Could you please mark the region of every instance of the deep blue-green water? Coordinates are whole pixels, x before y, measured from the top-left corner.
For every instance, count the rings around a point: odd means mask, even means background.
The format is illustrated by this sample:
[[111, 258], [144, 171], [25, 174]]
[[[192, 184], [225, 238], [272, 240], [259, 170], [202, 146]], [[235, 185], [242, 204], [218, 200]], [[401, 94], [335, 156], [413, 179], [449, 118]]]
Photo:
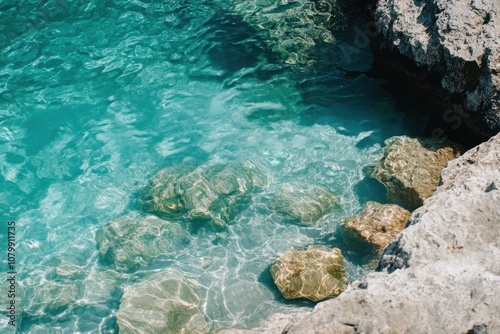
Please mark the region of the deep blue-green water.
[[[384, 188], [364, 176], [362, 168], [379, 160], [384, 140], [394, 135], [421, 133], [427, 117], [411, 112], [413, 106], [385, 89], [383, 80], [363, 74], [371, 68], [372, 57], [366, 45], [347, 55], [340, 46], [353, 45], [363, 18], [354, 19], [340, 7], [330, 7], [327, 30], [314, 31], [294, 7], [303, 1], [140, 1], [136, 0], [96, 1], [3, 1], [0, 7], [0, 199], [2, 276], [6, 270], [7, 221], [16, 220], [16, 268], [25, 315], [18, 309], [19, 333], [117, 333], [116, 317], [123, 288], [162, 268], [175, 268], [199, 283], [200, 307], [212, 330], [223, 327], [254, 327], [271, 314], [312, 307], [313, 303], [285, 301], [273, 285], [268, 272], [269, 264], [288, 248], [317, 244], [344, 248], [336, 232], [342, 218], [359, 212], [367, 199], [385, 201]], [[112, 219], [138, 210], [139, 195], [153, 175], [162, 168], [188, 160], [197, 164], [250, 160], [264, 166], [270, 183], [259, 193], [255, 194], [226, 230], [201, 229], [193, 233], [191, 242], [179, 252], [158, 257], [147, 268], [131, 273], [119, 273], [98, 259], [95, 232]], [[324, 217], [315, 225], [307, 227], [288, 223], [263, 208], [260, 200], [278, 184], [297, 181], [325, 186], [340, 196], [343, 212]], [[361, 277], [369, 270], [367, 265], [343, 248], [350, 281]], [[283, 40], [294, 40], [303, 35], [303, 42], [291, 47]], [[5, 330], [10, 329], [2, 312], [0, 322]], [[5, 300], [7, 284], [1, 283], [0, 292]]]

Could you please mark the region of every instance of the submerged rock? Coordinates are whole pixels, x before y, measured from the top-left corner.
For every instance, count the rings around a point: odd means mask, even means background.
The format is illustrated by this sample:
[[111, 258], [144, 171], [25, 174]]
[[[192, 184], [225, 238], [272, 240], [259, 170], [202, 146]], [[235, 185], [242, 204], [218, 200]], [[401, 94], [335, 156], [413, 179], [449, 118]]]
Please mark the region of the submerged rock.
[[208, 327], [203, 315], [198, 308], [199, 300], [190, 283], [180, 272], [171, 269], [153, 274], [145, 280], [127, 287], [120, 301], [120, 307], [116, 314], [116, 318], [120, 333], [151, 334], [163, 333], [180, 334], [201, 334], [208, 333]]
[[281, 293], [287, 299], [306, 298], [315, 302], [338, 295], [342, 292], [347, 281], [343, 259], [340, 249], [334, 248], [329, 251], [312, 247], [307, 250], [302, 251], [296, 250], [289, 250], [275, 261], [270, 267], [270, 271], [274, 282]]
[[467, 0], [444, 1], [440, 0], [417, 1], [395, 0], [379, 0], [375, 12], [375, 23], [380, 31], [373, 44], [377, 61], [400, 76], [409, 84], [422, 90], [425, 96], [443, 109], [443, 120], [449, 124], [453, 130], [462, 131], [466, 128], [481, 136], [492, 136], [500, 131], [500, 2], [496, 0], [471, 1]]
[[388, 191], [388, 198], [393, 202], [409, 208], [416, 208], [422, 205], [424, 200], [432, 195], [439, 183], [441, 170], [444, 168], [447, 162], [459, 156], [461, 149], [459, 146], [450, 142], [444, 142], [436, 139], [430, 138], [419, 139], [402, 136], [397, 136], [386, 140], [382, 159], [377, 164], [372, 172], [371, 176], [385, 185]]
[[230, 223], [241, 204], [245, 203], [256, 188], [264, 186], [267, 182], [266, 177], [258, 168], [250, 163], [243, 164], [236, 162], [224, 164], [203, 165], [188, 173], [183, 173], [177, 168], [167, 168], [162, 170], [152, 178], [151, 185], [146, 201], [147, 209], [163, 217], [178, 219], [185, 218], [195, 222], [206, 222], [214, 226], [223, 227]]
[[248, 1], [236, 0], [232, 10], [241, 16], [245, 22], [258, 31], [265, 34], [264, 38], [269, 41], [271, 49], [279, 55], [284, 62], [289, 64], [308, 65], [314, 63], [322, 54], [324, 59], [326, 54], [331, 53], [332, 47], [335, 42], [335, 38], [332, 32], [334, 28], [341, 25], [342, 14], [335, 0], [320, 0], [316, 1], [304, 0], [288, 1], [272, 0]]
[[151, 178], [150, 186], [146, 195], [145, 207], [148, 211], [152, 211], [168, 218], [181, 218], [185, 211], [184, 205], [181, 198], [177, 193], [176, 188], [178, 180], [192, 172], [191, 166], [179, 165], [181, 166], [168, 167], [161, 170]]
[[381, 204], [369, 200], [360, 215], [347, 218], [342, 222], [342, 238], [344, 242], [353, 248], [359, 247], [360, 243], [369, 245], [379, 251], [383, 250], [396, 235], [405, 228], [407, 221], [410, 216], [410, 212], [397, 205], [391, 204]]
[[334, 193], [324, 187], [296, 182], [295, 183], [282, 185], [276, 192], [272, 198], [267, 202], [267, 206], [270, 210], [275, 212], [294, 222], [306, 225], [312, 224], [319, 220], [320, 218], [336, 209], [340, 209], [339, 200]]
[[138, 214], [121, 217], [110, 222], [101, 228], [96, 234], [97, 247], [101, 258], [113, 264], [116, 270], [128, 272], [147, 266], [151, 260], [163, 254], [171, 253], [183, 247], [189, 239], [189, 234], [177, 223], [172, 223], [151, 215], [147, 216], [139, 216]]
[[83, 268], [85, 262], [80, 259], [73, 256], [62, 256], [56, 260], [58, 264], [54, 269], [54, 274], [58, 277], [64, 279], [82, 279], [85, 275]]
[[59, 282], [50, 280], [35, 286], [26, 286], [24, 290], [23, 308], [23, 312], [33, 317], [40, 317], [55, 316], [61, 313], [83, 296], [85, 289], [83, 283], [76, 281], [63, 281]]
[[[407, 227], [386, 248], [377, 272], [369, 274], [364, 282], [353, 284], [337, 298], [318, 304], [312, 312], [306, 313], [296, 322], [275, 322], [276, 328], [273, 332], [256, 329], [253, 333], [280, 334], [285, 331], [289, 334], [346, 333], [500, 333], [500, 260], [500, 133], [486, 142], [472, 149], [459, 158], [450, 162], [442, 173], [442, 183], [431, 198], [412, 214]], [[266, 328], [275, 328], [268, 323]]]

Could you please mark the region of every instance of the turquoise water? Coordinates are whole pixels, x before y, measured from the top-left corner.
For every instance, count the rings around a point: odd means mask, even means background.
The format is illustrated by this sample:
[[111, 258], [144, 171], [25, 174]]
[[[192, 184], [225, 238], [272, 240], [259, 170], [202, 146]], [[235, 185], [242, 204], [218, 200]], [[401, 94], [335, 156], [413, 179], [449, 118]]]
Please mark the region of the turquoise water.
[[[256, 2], [251, 9], [237, 1], [58, 1], [0, 1], [0, 181], [1, 247], [6, 249], [7, 220], [17, 221], [17, 276], [22, 286], [24, 315], [18, 333], [116, 333], [117, 329], [115, 318], [123, 288], [163, 268], [175, 268], [198, 282], [202, 310], [212, 330], [223, 327], [254, 327], [271, 314], [313, 307], [313, 303], [285, 301], [273, 285], [268, 272], [269, 264], [281, 253], [292, 247], [303, 248], [315, 243], [343, 249], [350, 281], [366, 275], [368, 265], [344, 248], [336, 233], [341, 218], [357, 213], [368, 199], [385, 201], [384, 189], [363, 175], [363, 167], [378, 161], [384, 140], [394, 135], [417, 135], [424, 129], [428, 116], [410, 112], [414, 107], [384, 88], [385, 81], [363, 74], [370, 69], [372, 59], [368, 47], [346, 57], [339, 46], [352, 44], [362, 19], [355, 20], [336, 7], [327, 30], [331, 33], [310, 48], [308, 39], [296, 48], [280, 43], [290, 30], [303, 35], [304, 22], [291, 20], [286, 24], [263, 24], [270, 21], [282, 22], [280, 15], [295, 3]], [[247, 160], [264, 166], [270, 184], [254, 196], [225, 231], [201, 229], [193, 233], [190, 243], [177, 253], [158, 257], [145, 269], [124, 275], [98, 259], [95, 232], [110, 220], [139, 210], [139, 196], [157, 170], [189, 161], [198, 164]], [[343, 213], [328, 215], [311, 227], [290, 224], [266, 210], [262, 200], [280, 184], [297, 181], [326, 186], [341, 198]], [[2, 313], [1, 326], [8, 326]]]

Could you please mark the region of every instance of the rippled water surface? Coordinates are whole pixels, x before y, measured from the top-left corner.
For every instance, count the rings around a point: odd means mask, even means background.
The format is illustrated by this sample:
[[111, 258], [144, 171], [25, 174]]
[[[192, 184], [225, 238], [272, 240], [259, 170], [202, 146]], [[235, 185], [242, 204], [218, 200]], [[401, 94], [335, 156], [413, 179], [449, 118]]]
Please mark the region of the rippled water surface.
[[[175, 268], [199, 283], [200, 307], [212, 330], [223, 327], [254, 327], [271, 314], [312, 307], [313, 303], [285, 301], [273, 285], [268, 269], [274, 258], [291, 247], [304, 248], [312, 244], [343, 248], [350, 281], [365, 275], [368, 266], [350, 253], [340, 242], [337, 232], [340, 219], [359, 212], [367, 199], [385, 201], [383, 188], [363, 175], [363, 167], [378, 161], [384, 140], [394, 135], [420, 133], [427, 118], [411, 112], [411, 107], [384, 89], [384, 82], [364, 74], [371, 66], [370, 50], [364, 46], [346, 54], [340, 46], [353, 45], [361, 20], [353, 20], [340, 5], [303, 1], [125, 1], [0, 1], [0, 174], [1, 254], [5, 254], [7, 220], [17, 221], [17, 276], [22, 288], [24, 313], [18, 333], [118, 333], [115, 316], [123, 288], [161, 269]], [[110, 220], [139, 210], [140, 193], [159, 169], [188, 161], [197, 165], [249, 160], [264, 167], [269, 184], [255, 194], [226, 230], [200, 229], [191, 232], [190, 243], [176, 253], [157, 257], [148, 267], [131, 273], [119, 273], [98, 258], [95, 233]], [[266, 209], [263, 201], [279, 184], [301, 182], [325, 186], [341, 198], [342, 211], [322, 218], [316, 225], [306, 227], [289, 223]], [[6, 318], [2, 313], [1, 325], [7, 327]]]

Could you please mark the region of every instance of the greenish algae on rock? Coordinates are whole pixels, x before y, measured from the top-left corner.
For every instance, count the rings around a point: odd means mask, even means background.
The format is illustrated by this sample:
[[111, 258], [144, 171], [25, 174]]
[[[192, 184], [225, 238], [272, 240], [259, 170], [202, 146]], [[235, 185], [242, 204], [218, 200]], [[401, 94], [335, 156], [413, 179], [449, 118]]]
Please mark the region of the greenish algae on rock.
[[391, 204], [381, 204], [377, 202], [369, 201], [361, 213], [357, 216], [352, 216], [347, 218], [342, 221], [342, 228], [341, 235], [345, 244], [354, 249], [360, 247], [360, 245], [367, 245], [374, 248], [379, 252], [387, 246], [394, 236], [404, 229], [411, 213], [405, 209], [397, 205]]
[[345, 268], [340, 249], [334, 248], [330, 250], [325, 250], [311, 247], [306, 250], [288, 250], [271, 265], [270, 270], [273, 280], [282, 295], [287, 299], [306, 298], [315, 302], [339, 295], [342, 292], [347, 281]]
[[256, 189], [264, 186], [267, 182], [266, 176], [256, 166], [249, 162], [244, 164], [237, 162], [232, 163], [203, 165], [189, 172], [183, 172], [178, 168], [166, 168], [157, 173], [152, 179], [144, 203], [147, 210], [167, 219], [187, 219], [193, 222], [201, 222], [217, 227], [225, 227], [234, 217], [240, 205], [248, 201], [252, 192]]
[[178, 271], [170, 269], [156, 273], [145, 279], [126, 288], [120, 302], [120, 306], [116, 316], [119, 332], [123, 334], [156, 334], [160, 333], [177, 334], [203, 334], [208, 333], [208, 326], [204, 317], [198, 307], [199, 299], [194, 291], [191, 283]]
[[137, 214], [131, 214], [113, 220], [101, 228], [96, 234], [96, 241], [100, 257], [106, 261], [112, 263], [115, 269], [122, 272], [130, 272], [146, 266], [150, 263], [151, 260], [161, 255], [170, 253], [181, 248], [189, 241], [190, 235], [179, 224], [166, 221], [151, 215], [145, 216], [141, 216]]
[[383, 152], [383, 157], [376, 165], [371, 176], [384, 184], [388, 191], [388, 198], [393, 202], [408, 208], [416, 208], [422, 205], [424, 200], [432, 195], [439, 183], [441, 171], [446, 165], [448, 161], [455, 159], [460, 155], [462, 148], [456, 144], [431, 138], [412, 138], [404, 136], [392, 137], [385, 141], [386, 146]]
[[267, 207], [272, 211], [283, 216], [287, 219], [300, 224], [309, 225], [316, 223], [320, 218], [336, 209], [340, 209], [339, 200], [337, 196], [329, 190], [323, 187], [304, 183], [294, 182], [294, 183], [282, 185], [267, 203]]

